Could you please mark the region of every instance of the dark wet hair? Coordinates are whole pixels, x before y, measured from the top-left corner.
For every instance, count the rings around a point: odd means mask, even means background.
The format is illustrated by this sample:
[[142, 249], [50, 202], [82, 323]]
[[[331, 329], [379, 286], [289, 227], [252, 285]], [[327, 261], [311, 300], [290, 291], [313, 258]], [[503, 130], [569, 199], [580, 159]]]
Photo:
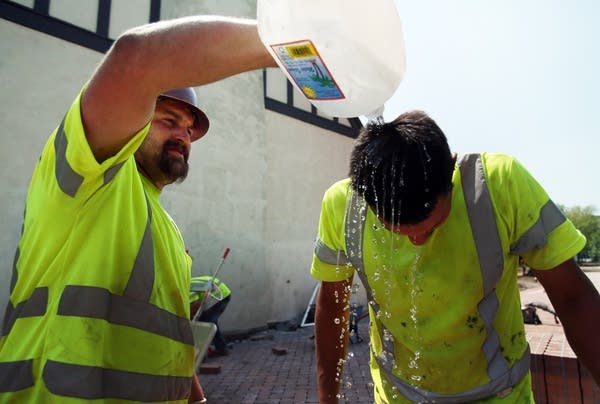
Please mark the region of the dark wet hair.
[[374, 121], [362, 129], [352, 153], [350, 163], [350, 173], [352, 188], [364, 197], [366, 201], [379, 217], [392, 224], [416, 224], [427, 218], [435, 207], [438, 197], [448, 193], [452, 188], [452, 175], [454, 168], [454, 161], [446, 137], [435, 121], [422, 111], [412, 111], [402, 114], [390, 123], [385, 123]]

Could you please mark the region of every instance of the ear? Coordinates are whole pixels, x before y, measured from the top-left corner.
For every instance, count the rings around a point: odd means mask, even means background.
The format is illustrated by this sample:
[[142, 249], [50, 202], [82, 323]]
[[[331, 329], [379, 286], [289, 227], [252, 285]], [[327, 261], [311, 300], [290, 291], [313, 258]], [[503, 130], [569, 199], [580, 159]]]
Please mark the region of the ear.
[[457, 157], [457, 153], [452, 153], [452, 160], [455, 165], [456, 163]]

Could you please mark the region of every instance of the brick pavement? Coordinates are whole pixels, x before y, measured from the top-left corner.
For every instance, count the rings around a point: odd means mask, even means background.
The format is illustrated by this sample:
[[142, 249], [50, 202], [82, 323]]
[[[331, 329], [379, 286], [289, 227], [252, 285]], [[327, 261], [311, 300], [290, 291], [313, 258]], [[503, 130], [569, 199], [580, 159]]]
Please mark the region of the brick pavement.
[[[317, 399], [314, 348], [313, 327], [306, 327], [290, 332], [270, 330], [256, 334], [251, 338], [233, 343], [230, 355], [205, 359], [204, 365], [220, 365], [222, 371], [217, 374], [200, 374], [199, 377], [209, 403], [251, 404], [283, 404], [318, 403]], [[341, 403], [373, 403], [372, 387], [368, 364], [368, 319], [359, 322], [359, 334], [365, 341], [350, 345], [348, 359], [344, 369]], [[281, 349], [286, 350], [286, 354], [281, 356]]]
[[[290, 332], [269, 330], [256, 334], [251, 338], [235, 342], [229, 356], [206, 359], [203, 365], [213, 366], [222, 370], [217, 374], [200, 374], [200, 380], [210, 403], [253, 404], [317, 403], [314, 350], [313, 327], [306, 327]], [[553, 314], [538, 310], [543, 325], [526, 325], [526, 333], [532, 352], [533, 385], [537, 403], [600, 403], [600, 390], [578, 362], [567, 342], [561, 325], [555, 324]], [[372, 384], [369, 371], [368, 319], [359, 322], [359, 334], [365, 341], [350, 345], [350, 355], [344, 369], [341, 403], [373, 403]], [[536, 284], [534, 280], [530, 281], [521, 292], [522, 304], [536, 302], [551, 305], [541, 286]], [[575, 387], [579, 388], [581, 392], [577, 394]]]

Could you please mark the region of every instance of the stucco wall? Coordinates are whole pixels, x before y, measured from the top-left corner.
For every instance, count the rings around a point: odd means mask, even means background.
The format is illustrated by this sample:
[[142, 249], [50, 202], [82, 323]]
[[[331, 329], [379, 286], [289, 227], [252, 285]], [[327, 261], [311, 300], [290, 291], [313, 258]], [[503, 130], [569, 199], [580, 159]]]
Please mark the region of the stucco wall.
[[50, 133], [57, 125], [80, 88], [101, 58], [101, 54], [84, 48], [68, 44], [61, 40], [6, 21], [0, 20], [0, 92], [0, 119], [1, 127], [0, 170], [1, 174], [0, 213], [0, 315], [3, 319], [12, 271], [13, 259], [20, 234], [27, 188], [34, 166]]
[[[184, 183], [167, 187], [162, 196], [163, 204], [178, 224], [194, 259], [193, 274], [209, 273], [215, 269], [226, 246], [232, 250], [219, 275], [233, 290], [233, 299], [221, 322], [225, 331], [260, 327], [271, 321], [282, 321], [297, 318], [305, 309], [315, 284], [308, 274], [322, 195], [327, 186], [347, 173], [347, 158], [352, 145], [351, 139], [264, 109], [262, 72], [257, 70], [196, 89], [201, 103], [211, 122], [209, 134], [194, 145], [190, 160], [190, 174]], [[0, 319], [8, 296], [14, 253], [18, 241], [28, 181], [45, 140], [63, 116], [66, 109], [102, 57], [99, 53], [6, 21], [0, 20], [0, 37], [9, 39], [0, 41], [0, 99], [2, 103], [0, 118], [3, 127], [0, 166], [2, 187], [0, 221]], [[255, 1], [222, 2], [218, 1], [169, 0], [162, 2], [161, 19], [193, 14], [218, 14], [252, 18], [255, 13]], [[116, 22], [123, 30], [128, 26], [121, 14]], [[132, 14], [131, 21], [138, 23], [139, 17]]]

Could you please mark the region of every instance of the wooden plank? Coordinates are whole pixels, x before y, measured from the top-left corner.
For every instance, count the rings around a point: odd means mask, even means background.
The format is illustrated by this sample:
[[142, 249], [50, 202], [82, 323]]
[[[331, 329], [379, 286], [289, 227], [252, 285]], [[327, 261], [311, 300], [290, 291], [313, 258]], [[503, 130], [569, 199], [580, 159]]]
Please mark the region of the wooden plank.
[[579, 362], [580, 380], [582, 390], [583, 404], [596, 404], [600, 403], [600, 388], [595, 382], [591, 375], [584, 365]]
[[582, 404], [581, 400], [582, 394], [579, 381], [579, 368], [577, 359], [573, 358], [549, 355], [544, 355], [544, 363], [547, 394], [549, 402], [559, 404], [563, 403], [568, 404]]
[[532, 391], [533, 389], [535, 403], [540, 404], [548, 404], [543, 355], [550, 340], [552, 335], [547, 333], [542, 333], [530, 332], [526, 334], [527, 340], [530, 346], [531, 356], [531, 361], [530, 366], [532, 377]]

